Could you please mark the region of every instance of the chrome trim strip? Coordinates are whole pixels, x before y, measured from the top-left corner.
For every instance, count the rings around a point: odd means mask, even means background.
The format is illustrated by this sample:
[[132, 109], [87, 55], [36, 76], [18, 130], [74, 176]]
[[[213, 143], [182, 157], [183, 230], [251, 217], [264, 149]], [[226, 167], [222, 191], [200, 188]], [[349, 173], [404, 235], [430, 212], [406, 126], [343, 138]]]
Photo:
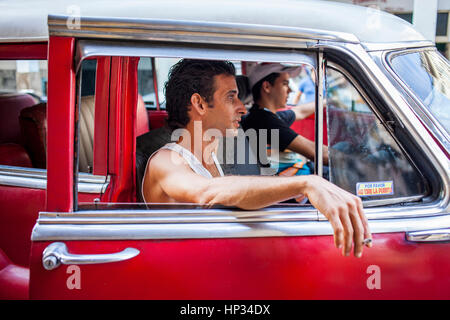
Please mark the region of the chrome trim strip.
[[323, 99], [324, 101], [323, 92], [323, 81], [326, 77], [324, 76], [326, 71], [324, 60], [324, 55], [322, 50], [319, 50], [317, 57], [317, 64], [316, 83], [315, 87], [316, 91], [315, 95], [316, 99], [315, 114], [315, 130], [314, 134], [316, 143], [315, 144], [315, 156], [314, 171], [317, 176], [323, 177]]
[[121, 39], [156, 41], [185, 42], [256, 46], [288, 47], [292, 48], [302, 46], [306, 40], [327, 40], [359, 43], [358, 38], [352, 34], [304, 28], [252, 24], [230, 23], [221, 22], [201, 21], [125, 18], [80, 17], [80, 28], [68, 29], [67, 22], [70, 17], [62, 15], [48, 15], [49, 36], [65, 36], [85, 38]]
[[446, 228], [448, 229], [439, 229], [422, 231], [414, 232], [410, 232], [406, 234], [406, 238], [408, 241], [417, 242], [443, 242], [450, 241], [450, 228]]
[[91, 40], [79, 40], [77, 46], [75, 60], [78, 71], [82, 60], [94, 56], [129, 56], [150, 57], [173, 58], [190, 58], [205, 59], [228, 60], [238, 60], [258, 62], [302, 63], [310, 65], [316, 69], [316, 63], [315, 52], [309, 52], [293, 50], [279, 50], [275, 49], [265, 50], [257, 48], [245, 49], [237, 50], [229, 48], [194, 45], [162, 44], [152, 44], [140, 42], [122, 42]]
[[318, 211], [311, 207], [305, 208], [288, 208], [284, 209], [274, 208], [263, 209], [256, 211], [247, 211], [228, 209], [180, 209], [176, 210], [172, 209], [166, 210], [130, 210], [106, 211], [102, 210], [96, 211], [81, 211], [73, 213], [56, 213], [44, 212], [39, 214], [39, 224], [81, 224], [85, 225], [96, 224], [130, 224], [190, 223], [209, 223], [228, 222], [239, 223], [269, 221], [318, 221]]
[[380, 43], [372, 43], [364, 42], [360, 44], [369, 52], [379, 51], [390, 50], [396, 50], [409, 48], [416, 47], [416, 48], [421, 47], [434, 46], [433, 42], [429, 41], [404, 41], [400, 42]]
[[32, 37], [14, 38], [0, 38], [0, 43], [21, 43], [40, 42], [46, 42], [48, 41], [48, 37], [44, 36], [42, 37]]
[[[296, 221], [282, 222], [266, 221], [264, 222], [238, 222], [228, 223], [224, 222], [210, 223], [162, 223], [138, 224], [134, 223], [126, 224], [84, 224], [80, 225], [70, 224], [43, 224], [37, 223], [33, 229], [31, 241], [58, 241], [81, 240], [139, 240], [162, 239], [208, 239], [231, 238], [269, 237], [292, 236], [310, 236], [333, 235], [332, 227], [328, 221]], [[372, 234], [394, 232], [409, 232], [423, 230], [424, 225], [431, 229], [450, 228], [450, 214], [437, 216], [416, 218], [371, 220], [369, 224]]]
[[[136, 209], [113, 209], [97, 210], [93, 209], [74, 212], [41, 212], [39, 215], [38, 223], [43, 224], [117, 224], [142, 223], [186, 223], [205, 222], [209, 223], [224, 222], [236, 222], [281, 221], [297, 221], [326, 220], [326, 218], [311, 206], [303, 205], [302, 206], [270, 207], [252, 211], [237, 210], [232, 208], [226, 209], [207, 209], [199, 208], [187, 209], [183, 208], [153, 209], [146, 210], [136, 206]], [[373, 207], [367, 208], [365, 203], [363, 203], [366, 216], [370, 220], [375, 220], [395, 218], [409, 218], [430, 216], [437, 216], [450, 213], [444, 210], [435, 203], [425, 204], [421, 203], [404, 205], [395, 205], [380, 207]]]
[[[38, 189], [46, 189], [47, 183], [47, 171], [44, 169], [28, 168], [9, 166], [0, 165], [0, 185]], [[80, 173], [79, 178], [78, 191], [81, 193], [92, 193], [99, 194], [104, 192], [109, 183], [109, 177], [99, 176], [86, 173]]]

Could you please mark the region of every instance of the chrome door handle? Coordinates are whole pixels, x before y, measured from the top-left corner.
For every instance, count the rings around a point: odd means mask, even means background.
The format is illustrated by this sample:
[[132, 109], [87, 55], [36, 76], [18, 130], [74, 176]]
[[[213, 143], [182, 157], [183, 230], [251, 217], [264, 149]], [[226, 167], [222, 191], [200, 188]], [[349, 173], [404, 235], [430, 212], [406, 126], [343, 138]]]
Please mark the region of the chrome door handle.
[[410, 232], [406, 234], [406, 238], [408, 241], [417, 242], [439, 242], [450, 241], [450, 228], [446, 228], [448, 229], [438, 229], [425, 231], [411, 232]]
[[120, 252], [111, 254], [72, 254], [68, 252], [65, 243], [59, 242], [55, 242], [45, 248], [42, 259], [43, 267], [47, 270], [52, 270], [56, 268], [61, 264], [69, 265], [70, 264], [91, 264], [108, 263], [122, 261], [130, 259], [138, 255], [140, 251], [134, 248], [127, 248]]

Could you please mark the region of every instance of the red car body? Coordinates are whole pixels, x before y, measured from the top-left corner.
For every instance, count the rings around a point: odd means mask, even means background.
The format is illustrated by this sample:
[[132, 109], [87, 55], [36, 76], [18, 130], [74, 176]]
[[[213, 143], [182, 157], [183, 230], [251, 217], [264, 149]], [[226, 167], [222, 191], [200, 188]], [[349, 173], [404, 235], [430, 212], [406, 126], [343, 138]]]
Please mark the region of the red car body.
[[[450, 299], [449, 210], [449, 193], [448, 154], [442, 141], [419, 115], [414, 115], [413, 124], [420, 124], [421, 128], [411, 134], [421, 148], [427, 140], [434, 157], [430, 167], [436, 182], [425, 201], [380, 204], [367, 210], [373, 237], [373, 247], [365, 250], [361, 259], [345, 257], [335, 248], [329, 223], [314, 208], [289, 206], [269, 208], [265, 213], [255, 212], [253, 216], [235, 209], [218, 209], [206, 214], [195, 206], [159, 208], [119, 205], [136, 203], [136, 140], [140, 118], [136, 110], [139, 54], [125, 53], [92, 55], [85, 59], [96, 59], [95, 110], [95, 133], [93, 137], [93, 175], [104, 177], [101, 192], [84, 192], [76, 187], [78, 154], [76, 150], [78, 117], [77, 90], [79, 53], [77, 46], [84, 36], [66, 28], [64, 32], [51, 31], [48, 42], [0, 43], [0, 60], [48, 60], [47, 145], [47, 168], [43, 177], [45, 188], [24, 187], [0, 182], [0, 298], [7, 299], [444, 299]], [[69, 254], [82, 261], [85, 255], [105, 255], [118, 253], [128, 248], [136, 249], [138, 254], [117, 262], [65, 262], [56, 250], [45, 256], [45, 250], [55, 243], [64, 243]], [[314, 116], [293, 125], [294, 130], [314, 140]], [[152, 129], [166, 116], [159, 106], [156, 110], [148, 110], [147, 119]], [[401, 104], [401, 87], [381, 82], [389, 90], [395, 87], [398, 93], [386, 100]], [[132, 49], [135, 44], [120, 34], [113, 39]], [[108, 46], [111, 39], [93, 34], [90, 39]], [[183, 57], [182, 44], [173, 42], [169, 34], [166, 47], [175, 46]], [[201, 36], [194, 44], [211, 45]], [[327, 119], [323, 120], [325, 144], [327, 141]], [[332, 62], [338, 50], [330, 50], [329, 56]], [[109, 23], [124, 23], [118, 17]], [[376, 77], [388, 72], [375, 71]], [[423, 47], [431, 45], [419, 39]], [[406, 131], [413, 125], [405, 123]], [[197, 31], [187, 30], [189, 36]], [[364, 59], [354, 59], [361, 64]]]

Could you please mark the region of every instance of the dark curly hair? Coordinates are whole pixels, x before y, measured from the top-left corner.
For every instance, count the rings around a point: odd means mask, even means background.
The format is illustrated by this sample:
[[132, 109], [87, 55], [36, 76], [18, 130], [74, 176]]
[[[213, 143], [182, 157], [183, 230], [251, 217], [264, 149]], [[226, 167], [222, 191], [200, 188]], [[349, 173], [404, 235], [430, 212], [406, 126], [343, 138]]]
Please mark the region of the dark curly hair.
[[215, 91], [214, 84], [214, 76], [224, 74], [235, 76], [235, 67], [231, 62], [223, 61], [195, 60], [191, 59], [182, 59], [170, 69], [168, 80], [165, 84], [166, 108], [168, 115], [167, 124], [172, 129], [182, 128], [186, 126], [190, 120], [188, 113], [189, 109], [191, 96], [195, 93], [197, 93], [204, 98], [209, 104], [213, 97]]

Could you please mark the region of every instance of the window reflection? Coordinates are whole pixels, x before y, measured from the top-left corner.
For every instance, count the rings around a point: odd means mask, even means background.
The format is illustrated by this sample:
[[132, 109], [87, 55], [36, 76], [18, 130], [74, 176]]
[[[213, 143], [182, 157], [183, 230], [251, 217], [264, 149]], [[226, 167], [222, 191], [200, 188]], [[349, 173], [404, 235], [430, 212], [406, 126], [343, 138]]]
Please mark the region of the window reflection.
[[[396, 142], [375, 115], [353, 85], [347, 80], [343, 74], [335, 70], [328, 68], [327, 73], [327, 122], [329, 147], [330, 171], [330, 180], [337, 185], [352, 193], [357, 194], [358, 189], [365, 199], [396, 198], [424, 194], [426, 190], [425, 183], [422, 177], [409, 162]], [[375, 189], [379, 185], [382, 189]], [[387, 189], [388, 184], [392, 189]]]

